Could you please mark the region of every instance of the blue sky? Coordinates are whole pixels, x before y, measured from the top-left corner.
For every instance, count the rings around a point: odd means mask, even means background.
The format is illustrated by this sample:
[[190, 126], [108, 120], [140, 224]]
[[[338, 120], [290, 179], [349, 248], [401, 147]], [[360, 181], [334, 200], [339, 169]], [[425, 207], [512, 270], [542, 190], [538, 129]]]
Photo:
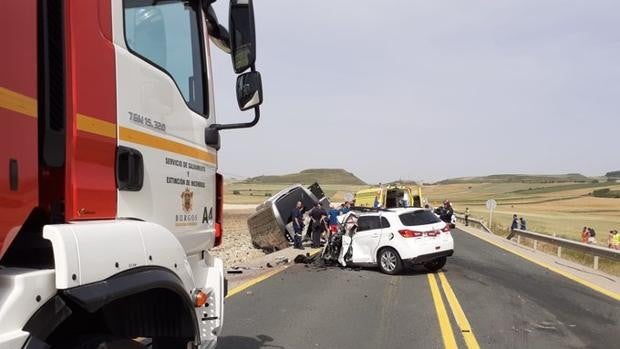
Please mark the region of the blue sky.
[[[219, 163], [224, 174], [244, 177], [295, 172], [307, 168], [344, 168], [371, 182], [384, 182], [398, 178], [431, 181], [451, 177], [505, 173], [580, 173], [597, 176], [620, 167], [620, 2], [597, 0], [512, 0], [428, 1], [400, 0], [378, 1], [357, 0], [317, 1], [255, 0], [258, 49], [257, 69], [262, 73], [264, 94], [261, 122], [255, 128], [223, 132]], [[239, 112], [234, 94], [234, 76], [229, 57], [212, 45], [217, 116], [220, 123], [250, 119], [252, 114]], [[219, 0], [216, 9], [221, 21], [227, 23], [227, 1]]]

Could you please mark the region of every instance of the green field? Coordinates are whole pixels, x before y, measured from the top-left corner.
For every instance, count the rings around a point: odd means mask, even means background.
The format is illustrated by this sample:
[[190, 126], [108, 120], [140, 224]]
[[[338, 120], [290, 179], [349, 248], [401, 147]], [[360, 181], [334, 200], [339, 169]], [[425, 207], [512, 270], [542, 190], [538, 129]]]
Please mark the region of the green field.
[[[620, 199], [591, 197], [592, 190], [607, 188], [620, 191], [620, 183], [467, 183], [428, 185], [423, 187], [423, 194], [436, 207], [445, 199], [451, 200], [457, 211], [464, 211], [468, 206], [474, 218], [484, 218], [488, 223], [489, 215], [484, 204], [487, 199], [493, 198], [499, 203], [494, 215], [494, 226], [499, 229], [508, 229], [513, 213], [526, 217], [529, 230], [552, 234], [577, 240], [583, 226], [593, 227], [597, 232], [597, 240], [602, 243], [606, 240], [609, 229], [620, 229]], [[258, 204], [288, 185], [286, 184], [234, 182], [225, 184], [225, 202], [232, 204]], [[323, 189], [333, 202], [342, 202], [347, 191], [353, 193], [369, 186], [338, 184], [322, 184]]]
[[616, 183], [491, 183], [463, 183], [455, 184], [426, 186], [423, 191], [433, 204], [438, 205], [445, 199], [452, 201], [457, 211], [464, 211], [468, 206], [474, 217], [483, 218], [488, 222], [489, 214], [485, 206], [486, 199], [494, 198], [498, 204], [493, 220], [497, 228], [506, 230], [510, 225], [512, 214], [526, 217], [529, 230], [561, 236], [577, 240], [584, 226], [593, 227], [597, 232], [597, 239], [601, 244], [606, 241], [609, 230], [614, 229], [620, 229], [620, 199], [608, 198], [598, 198], [591, 195], [594, 190], [601, 188], [620, 189], [620, 184]]

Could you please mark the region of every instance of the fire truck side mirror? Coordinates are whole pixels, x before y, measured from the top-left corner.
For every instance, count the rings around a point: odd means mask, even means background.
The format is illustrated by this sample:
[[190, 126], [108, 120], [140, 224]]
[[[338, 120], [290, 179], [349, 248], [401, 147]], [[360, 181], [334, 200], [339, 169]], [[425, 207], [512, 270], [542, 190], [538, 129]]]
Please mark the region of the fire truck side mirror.
[[247, 110], [259, 106], [263, 102], [262, 89], [262, 83], [260, 73], [257, 71], [251, 71], [238, 76], [237, 78], [236, 89], [237, 101], [241, 110]]
[[256, 57], [256, 46], [254, 20], [253, 4], [252, 0], [230, 0], [229, 23], [230, 47], [234, 71], [239, 74], [254, 66]]

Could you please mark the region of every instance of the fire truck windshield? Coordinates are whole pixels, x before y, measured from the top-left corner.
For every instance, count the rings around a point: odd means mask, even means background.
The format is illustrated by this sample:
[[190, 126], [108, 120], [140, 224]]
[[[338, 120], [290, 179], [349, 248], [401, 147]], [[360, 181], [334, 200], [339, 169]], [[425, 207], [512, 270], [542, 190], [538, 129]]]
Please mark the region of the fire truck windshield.
[[165, 72], [173, 79], [189, 107], [194, 111], [202, 115], [207, 115], [207, 99], [204, 93], [206, 91], [204, 62], [202, 44], [202, 29], [198, 7], [185, 1], [125, 0], [124, 5], [125, 38], [128, 47], [131, 52], [152, 64]]

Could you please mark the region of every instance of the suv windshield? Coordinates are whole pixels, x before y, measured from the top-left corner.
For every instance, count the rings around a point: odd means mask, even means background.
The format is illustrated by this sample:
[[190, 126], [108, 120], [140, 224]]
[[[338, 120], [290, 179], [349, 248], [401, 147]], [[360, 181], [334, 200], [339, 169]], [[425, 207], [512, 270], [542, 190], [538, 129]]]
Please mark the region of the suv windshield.
[[202, 115], [206, 115], [204, 89], [204, 75], [199, 12], [195, 5], [191, 5], [186, 1], [127, 0], [126, 0], [124, 6], [125, 36], [128, 48], [134, 53], [164, 71], [173, 79], [189, 107], [194, 111]]
[[399, 215], [399, 217], [403, 225], [408, 226], [413, 226], [431, 224], [440, 222], [440, 220], [435, 214], [430, 211], [426, 210], [419, 210], [415, 211], [409, 212]]

